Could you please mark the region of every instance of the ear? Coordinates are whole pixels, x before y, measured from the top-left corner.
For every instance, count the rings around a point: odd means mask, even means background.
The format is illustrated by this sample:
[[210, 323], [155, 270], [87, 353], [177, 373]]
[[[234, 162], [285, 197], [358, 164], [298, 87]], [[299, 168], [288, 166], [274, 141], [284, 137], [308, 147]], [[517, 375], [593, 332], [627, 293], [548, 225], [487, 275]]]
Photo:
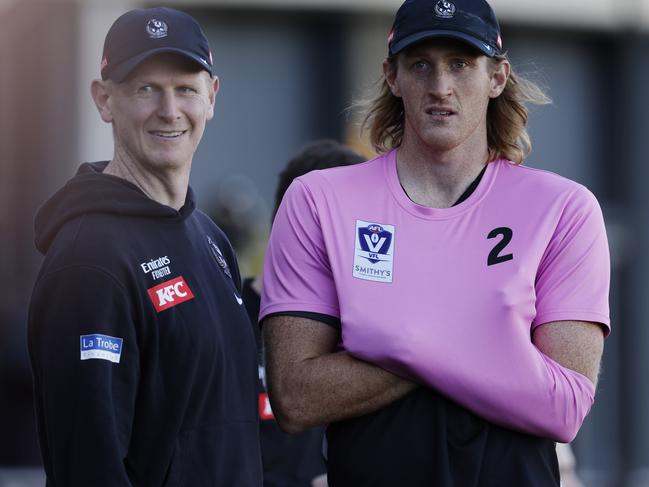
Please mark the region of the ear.
[[219, 78], [216, 76], [212, 77], [209, 82], [210, 83], [209, 96], [209, 106], [207, 115], [206, 119], [211, 120], [214, 114], [215, 100], [217, 94], [219, 90], [220, 85]]
[[396, 82], [397, 76], [397, 61], [395, 58], [392, 62], [386, 58], [383, 62], [383, 71], [385, 79], [392, 93], [396, 97], [401, 97], [401, 95], [398, 83]]
[[113, 117], [109, 104], [110, 93], [110, 89], [108, 85], [109, 81], [95, 79], [91, 85], [91, 95], [96, 106], [103, 121], [107, 123], [112, 123]]
[[490, 98], [497, 98], [504, 90], [508, 80], [511, 70], [511, 66], [508, 60], [502, 60], [496, 64], [491, 75], [491, 87], [489, 95]]

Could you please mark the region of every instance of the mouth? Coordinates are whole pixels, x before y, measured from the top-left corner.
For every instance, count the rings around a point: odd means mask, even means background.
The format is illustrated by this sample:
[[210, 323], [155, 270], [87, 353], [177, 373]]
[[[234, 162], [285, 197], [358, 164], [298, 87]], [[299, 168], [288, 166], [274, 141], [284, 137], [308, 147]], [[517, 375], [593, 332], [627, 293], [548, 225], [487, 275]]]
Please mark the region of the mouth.
[[171, 140], [179, 138], [187, 132], [187, 130], [184, 130], [180, 131], [150, 131], [149, 133], [154, 136], [157, 137], [167, 140]]
[[443, 108], [430, 108], [425, 111], [427, 115], [437, 118], [446, 118], [451, 116], [455, 114], [455, 112], [449, 109]]

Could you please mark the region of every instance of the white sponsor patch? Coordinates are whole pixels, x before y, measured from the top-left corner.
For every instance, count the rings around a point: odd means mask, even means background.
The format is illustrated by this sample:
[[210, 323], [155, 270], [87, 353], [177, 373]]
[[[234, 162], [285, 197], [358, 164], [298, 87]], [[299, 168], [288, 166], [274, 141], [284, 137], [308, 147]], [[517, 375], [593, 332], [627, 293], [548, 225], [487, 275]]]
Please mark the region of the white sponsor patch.
[[152, 259], [146, 262], [141, 263], [140, 266], [145, 274], [149, 274], [150, 273], [153, 280], [156, 280], [171, 274], [171, 271], [169, 265], [171, 262], [168, 256], [164, 256], [158, 258]]
[[379, 282], [392, 282], [393, 276], [393, 263], [395, 227], [392, 225], [368, 222], [356, 219], [353, 276], [361, 279]]
[[115, 363], [120, 363], [123, 340], [124, 339], [101, 334], [80, 335], [80, 360], [86, 360], [95, 359], [106, 360]]

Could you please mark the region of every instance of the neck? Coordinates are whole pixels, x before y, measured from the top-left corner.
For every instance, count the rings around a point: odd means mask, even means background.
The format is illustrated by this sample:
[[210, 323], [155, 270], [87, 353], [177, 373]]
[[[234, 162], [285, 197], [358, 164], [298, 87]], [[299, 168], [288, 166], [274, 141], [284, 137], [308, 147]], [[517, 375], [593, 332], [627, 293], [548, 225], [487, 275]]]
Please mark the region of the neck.
[[135, 185], [151, 199], [159, 203], [178, 210], [184, 205], [188, 188], [191, 162], [181, 168], [163, 168], [158, 170], [146, 168], [141, 164], [136, 163], [116, 146], [114, 157], [106, 167], [103, 173], [119, 177], [130, 182]]
[[488, 161], [488, 151], [485, 137], [484, 144], [474, 144], [466, 143], [454, 148], [437, 150], [404, 136], [403, 142], [397, 153], [397, 171], [400, 183], [409, 198], [415, 203], [432, 208], [447, 208], [453, 206], [460, 197], [482, 170]]

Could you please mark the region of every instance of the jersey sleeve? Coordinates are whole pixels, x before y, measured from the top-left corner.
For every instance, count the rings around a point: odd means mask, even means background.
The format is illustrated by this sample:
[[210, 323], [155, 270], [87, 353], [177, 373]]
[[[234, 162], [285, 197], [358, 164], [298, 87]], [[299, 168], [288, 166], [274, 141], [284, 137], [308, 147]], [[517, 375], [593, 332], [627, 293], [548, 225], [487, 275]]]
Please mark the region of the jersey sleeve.
[[608, 301], [610, 281], [610, 259], [605, 226], [601, 210], [595, 197], [584, 186], [580, 186], [571, 195], [567, 202], [558, 224], [539, 266], [536, 282], [536, 316], [532, 324], [533, 328], [548, 322], [565, 320], [588, 321], [603, 324], [607, 335], [610, 330], [609, 307]]
[[124, 290], [113, 278], [100, 269], [84, 267], [71, 267], [41, 277], [35, 287], [30, 304], [28, 342], [35, 383], [35, 398], [39, 434], [45, 469], [53, 485], [113, 487], [131, 486], [125, 463], [130, 439], [138, 379], [139, 357], [133, 315]]
[[260, 322], [268, 315], [291, 311], [310, 312], [339, 318], [340, 314], [334, 279], [332, 274], [315, 201], [312, 194], [300, 179], [296, 179], [288, 189], [277, 212], [272, 229], [266, 254], [263, 275], [263, 289], [260, 313]]

